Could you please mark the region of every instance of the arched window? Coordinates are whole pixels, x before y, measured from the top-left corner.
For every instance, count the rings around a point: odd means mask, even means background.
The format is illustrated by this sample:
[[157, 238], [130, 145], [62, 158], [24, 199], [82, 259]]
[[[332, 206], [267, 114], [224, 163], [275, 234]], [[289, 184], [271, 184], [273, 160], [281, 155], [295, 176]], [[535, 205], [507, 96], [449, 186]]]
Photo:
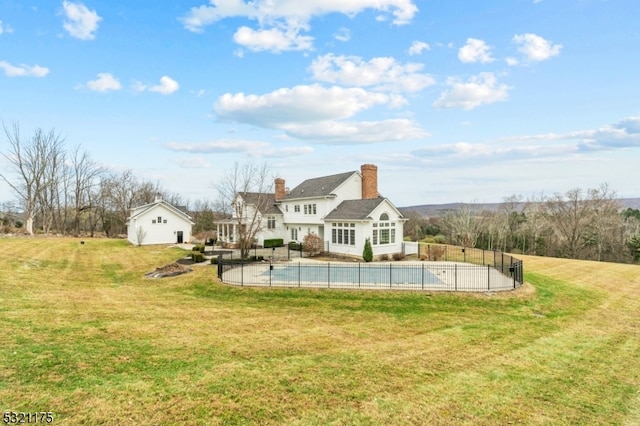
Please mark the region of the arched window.
[[379, 221], [373, 223], [372, 244], [375, 245], [391, 244], [395, 244], [395, 222], [390, 222], [389, 214], [385, 212], [380, 215]]

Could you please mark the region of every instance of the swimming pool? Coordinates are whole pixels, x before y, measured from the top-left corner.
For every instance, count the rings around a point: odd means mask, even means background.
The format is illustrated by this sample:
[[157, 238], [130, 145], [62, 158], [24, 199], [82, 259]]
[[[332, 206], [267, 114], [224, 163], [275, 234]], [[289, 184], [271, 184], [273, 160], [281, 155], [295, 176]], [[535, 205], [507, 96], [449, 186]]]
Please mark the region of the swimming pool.
[[383, 263], [291, 262], [283, 263], [255, 262], [246, 264], [232, 263], [220, 264], [218, 274], [223, 283], [244, 286], [297, 287], [318, 288], [418, 290], [451, 291], [502, 291], [516, 288], [517, 284], [514, 279], [489, 266], [464, 264], [459, 262], [397, 262]]
[[396, 265], [390, 264], [364, 265], [360, 263], [353, 265], [341, 265], [333, 263], [320, 264], [316, 265], [296, 263], [298, 264], [273, 265], [273, 267], [262, 272], [261, 276], [270, 278], [271, 282], [293, 284], [302, 282], [311, 284], [320, 283], [350, 285], [365, 285], [370, 284], [378, 286], [385, 284], [389, 286], [407, 285], [444, 284], [439, 278], [427, 269], [418, 265]]

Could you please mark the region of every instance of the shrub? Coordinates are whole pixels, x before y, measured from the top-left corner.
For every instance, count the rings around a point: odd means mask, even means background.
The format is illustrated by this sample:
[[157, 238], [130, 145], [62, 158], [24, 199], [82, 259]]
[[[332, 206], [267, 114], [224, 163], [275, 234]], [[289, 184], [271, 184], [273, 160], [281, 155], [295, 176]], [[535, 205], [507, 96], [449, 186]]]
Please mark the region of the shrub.
[[363, 251], [363, 260], [366, 262], [371, 262], [373, 259], [373, 252], [369, 238], [367, 238], [365, 242], [364, 248]]
[[388, 254], [381, 254], [379, 257], [380, 261], [388, 261], [389, 259], [389, 258]]
[[430, 246], [429, 250], [430, 256], [433, 261], [437, 261], [441, 259], [444, 254], [445, 251], [445, 247], [439, 246]]
[[404, 260], [405, 258], [405, 254], [401, 252], [397, 252], [399, 253], [394, 253], [392, 256], [393, 260], [398, 261]]
[[204, 255], [199, 251], [193, 251], [191, 255], [193, 262], [197, 263], [202, 262], [205, 260]]
[[278, 247], [282, 247], [284, 244], [284, 240], [280, 238], [278, 239], [265, 239], [264, 242], [263, 247], [265, 248]]
[[314, 233], [310, 233], [312, 234], [308, 234], [304, 237], [303, 244], [303, 250], [311, 255], [313, 255], [321, 252], [323, 248], [323, 242], [321, 238]]
[[254, 262], [260, 262], [264, 260], [264, 257], [260, 255], [261, 256], [251, 256], [249, 259], [249, 261]]
[[192, 247], [192, 251], [197, 251], [201, 253], [204, 253], [205, 249], [205, 246], [203, 245], [195, 245]]
[[290, 241], [288, 245], [290, 250], [298, 251], [302, 251], [302, 249], [303, 247], [301, 243], [298, 243], [294, 241]]

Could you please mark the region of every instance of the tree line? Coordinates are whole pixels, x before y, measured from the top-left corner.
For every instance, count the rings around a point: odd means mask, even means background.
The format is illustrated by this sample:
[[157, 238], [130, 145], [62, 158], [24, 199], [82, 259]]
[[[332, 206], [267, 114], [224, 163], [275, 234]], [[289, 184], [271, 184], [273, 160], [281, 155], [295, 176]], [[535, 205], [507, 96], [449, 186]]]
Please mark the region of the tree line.
[[438, 218], [425, 218], [413, 213], [408, 214], [410, 220], [405, 225], [405, 233], [410, 239], [417, 240], [427, 237], [431, 240], [470, 247], [524, 254], [603, 261], [640, 263], [640, 210], [623, 207], [612, 190], [605, 183], [598, 188], [585, 190], [578, 188], [548, 196], [532, 197], [526, 200], [521, 196], [509, 196], [495, 209], [477, 210], [474, 204], [467, 204]]
[[196, 200], [192, 206], [178, 194], [168, 192], [158, 184], [140, 179], [129, 169], [122, 171], [109, 170], [92, 159], [88, 152], [78, 146], [69, 148], [66, 144], [64, 138], [53, 130], [47, 131], [37, 128], [31, 136], [22, 136], [18, 122], [8, 126], [3, 123], [6, 145], [1, 154], [8, 165], [8, 169], [0, 171], [0, 178], [8, 184], [16, 197], [17, 204], [6, 202], [0, 207], [4, 229], [15, 229], [18, 224], [29, 236], [37, 233], [71, 235], [77, 236], [84, 235], [93, 236], [98, 234], [110, 237], [126, 234], [126, 223], [131, 208], [150, 203], [159, 195], [172, 205], [185, 207], [196, 223], [194, 233], [213, 229], [216, 218], [212, 203], [206, 200]]

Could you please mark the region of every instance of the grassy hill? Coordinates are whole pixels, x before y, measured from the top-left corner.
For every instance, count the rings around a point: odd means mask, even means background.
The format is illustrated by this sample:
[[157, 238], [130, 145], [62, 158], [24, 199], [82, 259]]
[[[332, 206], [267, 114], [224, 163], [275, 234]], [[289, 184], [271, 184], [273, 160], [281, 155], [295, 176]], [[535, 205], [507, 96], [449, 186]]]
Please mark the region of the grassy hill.
[[367, 424], [640, 424], [640, 266], [524, 256], [527, 285], [514, 293], [495, 295], [233, 288], [217, 283], [213, 266], [196, 266], [190, 274], [158, 280], [144, 278], [145, 273], [185, 255], [179, 248], [134, 247], [117, 240], [89, 240], [82, 246], [77, 239], [24, 239], [0, 239], [0, 410], [20, 412], [52, 411], [57, 424]]

